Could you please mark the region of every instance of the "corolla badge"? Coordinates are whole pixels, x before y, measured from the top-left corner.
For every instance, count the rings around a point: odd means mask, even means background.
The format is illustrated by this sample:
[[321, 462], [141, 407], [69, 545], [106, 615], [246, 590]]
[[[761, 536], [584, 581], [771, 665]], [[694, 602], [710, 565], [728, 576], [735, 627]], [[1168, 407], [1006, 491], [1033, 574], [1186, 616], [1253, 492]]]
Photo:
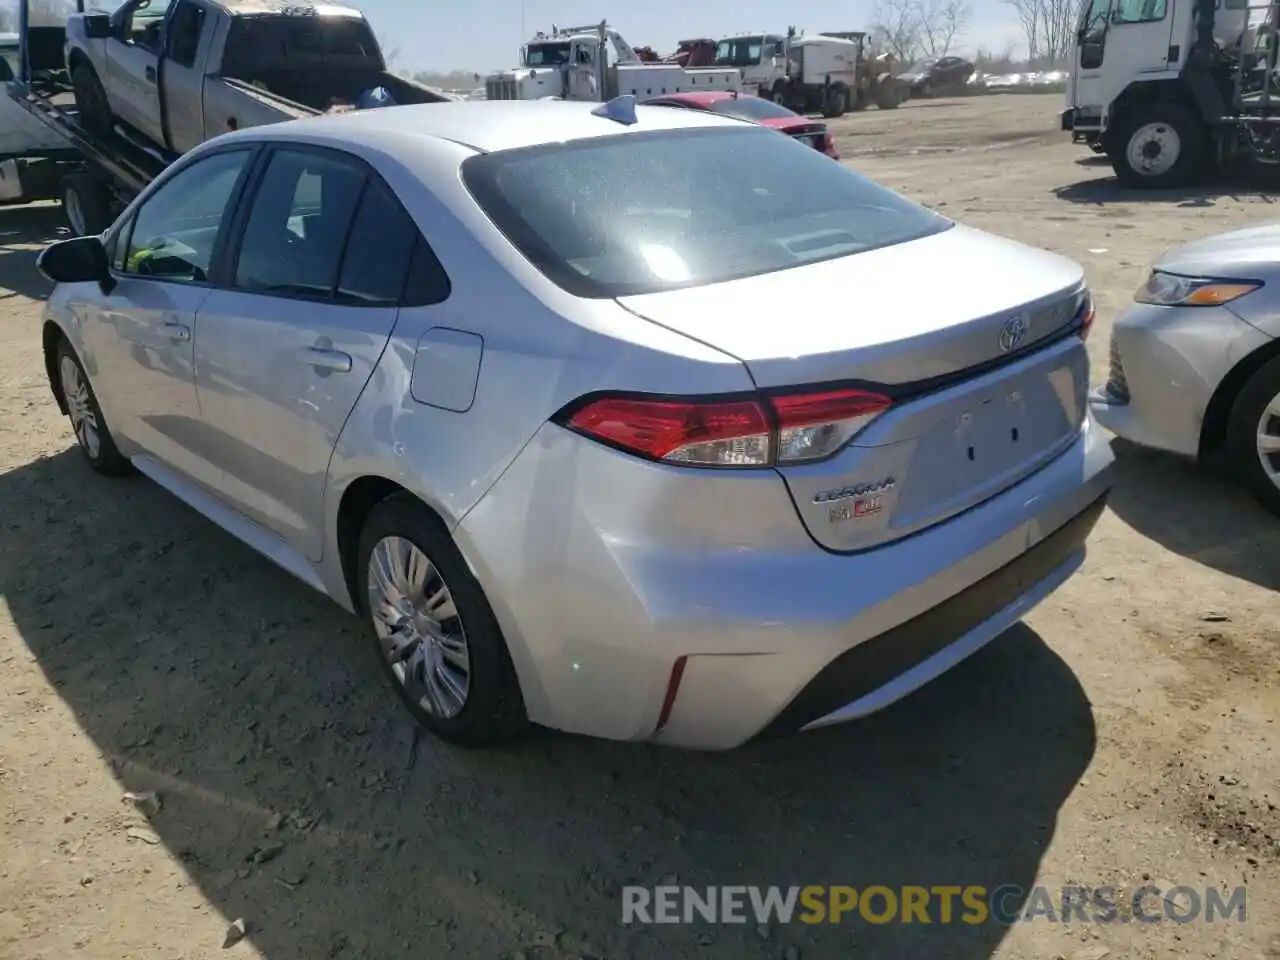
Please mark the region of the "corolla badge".
[[851, 520], [858, 520], [881, 512], [884, 508], [883, 494], [896, 486], [896, 479], [891, 476], [874, 482], [857, 484], [821, 491], [813, 497], [814, 504], [827, 504], [829, 523], [836, 523]]
[[1006, 353], [1015, 350], [1024, 340], [1029, 328], [1026, 318], [1019, 313], [1006, 319], [1000, 328], [999, 337], [999, 344], [1001, 351]]

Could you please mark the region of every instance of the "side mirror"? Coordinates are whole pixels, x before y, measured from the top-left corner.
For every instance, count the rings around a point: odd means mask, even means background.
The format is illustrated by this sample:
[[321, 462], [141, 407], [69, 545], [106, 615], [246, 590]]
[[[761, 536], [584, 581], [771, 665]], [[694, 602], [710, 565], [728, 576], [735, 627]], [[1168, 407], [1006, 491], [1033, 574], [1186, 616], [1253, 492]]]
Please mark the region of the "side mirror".
[[108, 39], [114, 34], [110, 14], [86, 14], [83, 21], [86, 39]]
[[54, 283], [98, 282], [104, 286], [114, 285], [110, 274], [107, 254], [101, 238], [96, 236], [85, 236], [53, 243], [40, 253], [36, 262], [37, 267], [44, 276]]

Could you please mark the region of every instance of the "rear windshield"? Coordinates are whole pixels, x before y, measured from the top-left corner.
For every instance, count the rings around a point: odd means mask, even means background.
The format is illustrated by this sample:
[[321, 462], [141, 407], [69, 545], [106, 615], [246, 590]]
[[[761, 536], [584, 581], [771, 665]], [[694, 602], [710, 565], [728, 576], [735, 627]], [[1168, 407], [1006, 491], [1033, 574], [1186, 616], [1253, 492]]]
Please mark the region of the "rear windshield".
[[810, 147], [767, 128], [745, 126], [739, 129], [704, 129], [619, 135], [473, 156], [462, 164], [464, 183], [491, 220], [534, 265], [564, 289], [581, 297], [602, 298], [653, 292], [738, 279], [905, 242], [948, 229], [952, 223], [874, 183]]
[[336, 65], [362, 61], [381, 65], [381, 56], [375, 36], [367, 21], [360, 17], [311, 15], [251, 15], [233, 17], [224, 50], [222, 72], [233, 77], [255, 76], [265, 71], [332, 63]]
[[787, 118], [799, 119], [798, 115], [790, 109], [760, 97], [750, 96], [720, 99], [712, 102], [709, 108], [714, 112], [752, 121]]

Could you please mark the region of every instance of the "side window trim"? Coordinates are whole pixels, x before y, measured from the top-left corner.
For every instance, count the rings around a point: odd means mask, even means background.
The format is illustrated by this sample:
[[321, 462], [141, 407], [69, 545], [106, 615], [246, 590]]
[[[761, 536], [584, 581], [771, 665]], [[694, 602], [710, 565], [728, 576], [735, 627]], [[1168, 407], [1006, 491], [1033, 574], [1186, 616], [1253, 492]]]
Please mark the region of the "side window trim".
[[[238, 214], [249, 178], [261, 158], [262, 148], [255, 144], [229, 144], [208, 151], [188, 162], [179, 161], [165, 170], [154, 186], [138, 198], [127, 213], [127, 220], [117, 237], [117, 248], [113, 252], [109, 270], [114, 277], [140, 279], [150, 282], [171, 283], [196, 287], [213, 287], [218, 285], [221, 258], [224, 254], [229, 226]], [[224, 216], [220, 223], [213, 248], [208, 279], [204, 281], [179, 280], [160, 276], [140, 276], [118, 267], [116, 254], [121, 243], [126, 260], [141, 211], [174, 180], [184, 172], [210, 159], [229, 153], [244, 153], [248, 155], [227, 202], [227, 210], [231, 211], [231, 216]]]

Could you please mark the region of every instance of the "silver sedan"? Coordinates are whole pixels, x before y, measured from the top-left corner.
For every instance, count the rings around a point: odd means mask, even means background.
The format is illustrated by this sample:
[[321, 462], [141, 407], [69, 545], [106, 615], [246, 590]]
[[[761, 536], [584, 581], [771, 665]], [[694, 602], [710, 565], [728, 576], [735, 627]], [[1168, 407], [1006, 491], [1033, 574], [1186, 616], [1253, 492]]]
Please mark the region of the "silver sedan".
[[1119, 436], [1137, 444], [1196, 459], [1222, 463], [1268, 509], [1280, 515], [1280, 338], [1280, 223], [1221, 234], [1171, 250], [1158, 261], [1130, 307], [1115, 320], [1110, 348], [1110, 369], [1106, 384], [1092, 393], [1090, 403], [1095, 419]]
[[59, 285], [48, 301], [43, 337], [50, 382], [91, 467], [104, 474], [142, 472], [298, 578], [364, 618], [372, 648], [409, 711], [443, 739], [490, 743], [533, 723], [600, 736], [709, 748], [856, 718], [901, 698], [1004, 632], [1076, 570], [1109, 486], [1110, 449], [1087, 415], [1087, 337], [1094, 314], [1079, 264], [947, 221], [770, 129], [702, 112], [639, 106], [625, 98], [600, 107], [572, 102], [455, 103], [383, 109], [256, 128], [214, 140], [177, 161], [105, 234], [51, 246], [39, 262]]

